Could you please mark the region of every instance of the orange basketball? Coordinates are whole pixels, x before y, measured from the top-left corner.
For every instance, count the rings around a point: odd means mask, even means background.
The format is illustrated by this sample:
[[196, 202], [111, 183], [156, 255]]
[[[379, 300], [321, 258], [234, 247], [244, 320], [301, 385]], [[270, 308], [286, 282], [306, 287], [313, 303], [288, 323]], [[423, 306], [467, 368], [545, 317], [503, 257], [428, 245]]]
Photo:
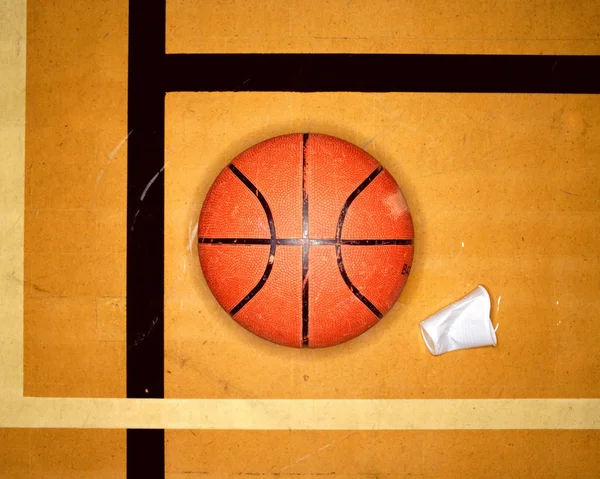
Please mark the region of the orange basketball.
[[242, 326], [260, 337], [284, 345], [296, 347], [323, 347], [338, 344], [356, 337], [376, 324], [398, 299], [410, 271], [413, 257], [413, 223], [407, 204], [393, 177], [371, 156], [353, 144], [331, 136], [310, 133], [285, 135], [266, 140], [241, 153], [218, 176], [207, 194], [199, 219], [199, 258], [207, 283], [220, 305]]

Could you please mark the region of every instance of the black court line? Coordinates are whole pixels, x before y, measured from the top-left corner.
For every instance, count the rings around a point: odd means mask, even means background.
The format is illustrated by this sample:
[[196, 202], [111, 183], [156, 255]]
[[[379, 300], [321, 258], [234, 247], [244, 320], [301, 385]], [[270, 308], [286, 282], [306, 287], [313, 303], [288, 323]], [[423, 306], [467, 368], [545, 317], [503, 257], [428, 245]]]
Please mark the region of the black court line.
[[262, 194], [254, 184], [238, 169], [233, 164], [229, 164], [229, 168], [258, 199], [266, 215], [270, 231], [270, 249], [268, 262], [262, 277], [252, 290], [236, 305], [231, 309], [230, 314], [234, 315], [240, 310], [262, 289], [270, 275], [272, 270], [276, 251], [276, 233], [273, 216], [269, 206], [266, 200]]
[[155, 478], [164, 477], [165, 464], [164, 445], [165, 441], [164, 436], [164, 430], [148, 429], [128, 429], [126, 443], [127, 463], [126, 465], [127, 477], [134, 478]]
[[[160, 73], [165, 55], [165, 2], [148, 2], [144, 0], [129, 0], [127, 132], [128, 136], [127, 153], [127, 248], [126, 291], [127, 297], [126, 320], [126, 389], [128, 398], [164, 398], [164, 177], [161, 173], [164, 167], [164, 84]], [[164, 431], [127, 429], [127, 477], [164, 477]]]
[[165, 80], [165, 91], [253, 91], [340, 92], [344, 91], [363, 92], [445, 92], [468, 93], [600, 93], [600, 57], [569, 55], [485, 55], [451, 54], [341, 54], [170, 54], [166, 56], [165, 69], [168, 73]]
[[[298, 238], [275, 238], [275, 242], [277, 246], [301, 246], [306, 243], [310, 246], [337, 245], [335, 244], [350, 246], [374, 246], [397, 245], [404, 246], [413, 244], [413, 239], [313, 239], [306, 240]], [[198, 237], [198, 244], [215, 245], [269, 245], [273, 240], [266, 238], [229, 238], [207, 237]]]
[[374, 304], [369, 301], [356, 287], [352, 282], [347, 273], [343, 261], [341, 239], [342, 236], [343, 226], [347, 212], [351, 204], [362, 191], [380, 174], [383, 169], [381, 165], [379, 165], [351, 194], [346, 201], [340, 213], [336, 229], [336, 257], [339, 271], [346, 284], [353, 294], [361, 301], [380, 319], [384, 316]]
[[309, 133], [304, 133], [302, 137], [302, 193], [303, 197], [302, 208], [302, 297], [302, 347], [308, 347], [309, 339], [309, 280], [308, 276], [309, 266], [309, 249], [310, 245], [308, 241], [309, 235], [309, 202], [306, 177], [307, 173], [307, 158], [306, 154], [307, 144], [309, 137]]

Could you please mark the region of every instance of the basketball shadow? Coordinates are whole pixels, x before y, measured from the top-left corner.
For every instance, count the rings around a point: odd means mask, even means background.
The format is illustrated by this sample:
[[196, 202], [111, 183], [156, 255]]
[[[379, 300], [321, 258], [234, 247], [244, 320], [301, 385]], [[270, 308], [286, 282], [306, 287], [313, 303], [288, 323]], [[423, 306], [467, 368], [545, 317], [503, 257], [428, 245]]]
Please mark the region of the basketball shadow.
[[[189, 252], [190, 264], [188, 280], [193, 284], [196, 305], [201, 309], [197, 320], [213, 322], [216, 333], [207, 338], [227, 365], [226, 369], [218, 369], [205, 362], [190, 360], [187, 368], [197, 368], [189, 373], [212, 377], [215, 384], [224, 382], [228, 387], [208, 391], [200, 397], [239, 397], [250, 398], [273, 397], [293, 398], [342, 397], [348, 398], [365, 397], [358, 386], [362, 380], [356, 373], [357, 369], [367, 365], [372, 361], [380, 361], [387, 349], [386, 345], [400, 326], [399, 321], [406, 319], [407, 311], [398, 311], [398, 305], [373, 328], [356, 338], [340, 345], [319, 349], [296, 349], [275, 344], [254, 335], [239, 325], [221, 308], [209, 289], [200, 267], [196, 241]], [[298, 117], [285, 122], [274, 122], [235, 136], [217, 152], [206, 158], [204, 172], [186, 209], [187, 224], [196, 224], [204, 200], [216, 176], [240, 153], [265, 139], [286, 134], [300, 132], [322, 133], [340, 138], [360, 146], [372, 147], [374, 142], [370, 131], [331, 121]], [[259, 382], [254, 383], [237, 379], [232, 370], [243, 364], [246, 373], [260, 378], [264, 373], [264, 364], [274, 364], [273, 379], [287, 377], [287, 386], [272, 389]], [[404, 178], [396, 176], [396, 180], [404, 191], [410, 205], [414, 208], [415, 202], [412, 185]], [[376, 158], [385, 167], [397, 163], [377, 153]], [[260, 358], [253, 367], [251, 358]], [[210, 361], [220, 361], [218, 356]], [[181, 244], [181, 249], [190, 246]], [[409, 279], [407, 288], [412, 286]], [[398, 175], [396, 166], [394, 175]]]

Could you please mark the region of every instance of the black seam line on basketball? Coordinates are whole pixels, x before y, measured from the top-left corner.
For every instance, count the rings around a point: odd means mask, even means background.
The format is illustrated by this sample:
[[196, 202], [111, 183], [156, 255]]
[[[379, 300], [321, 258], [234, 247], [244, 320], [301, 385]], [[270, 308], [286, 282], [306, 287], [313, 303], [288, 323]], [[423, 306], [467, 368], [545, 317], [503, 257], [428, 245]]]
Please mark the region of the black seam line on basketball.
[[395, 246], [393, 245], [402, 246], [413, 245], [414, 239], [339, 239], [341, 240], [333, 239], [310, 239], [308, 243], [312, 246], [329, 245], [360, 246], [388, 246], [386, 245]]
[[[274, 241], [267, 238], [214, 238], [198, 237], [198, 244], [219, 245], [269, 245]], [[301, 244], [301, 240], [293, 240], [299, 242], [296, 244]], [[282, 244], [277, 241], [275, 239], [276, 244]]]
[[234, 315], [240, 310], [262, 289], [270, 275], [272, 270], [276, 251], [276, 233], [273, 216], [269, 206], [265, 198], [255, 185], [234, 165], [230, 163], [229, 168], [258, 199], [267, 217], [271, 237], [269, 241], [270, 247], [268, 262], [262, 277], [252, 290], [236, 305], [230, 310], [230, 314]]
[[[343, 239], [339, 240], [333, 239], [307, 239], [308, 246], [319, 246], [334, 245], [338, 244], [346, 246], [406, 246], [413, 245], [414, 239]], [[215, 245], [269, 245], [273, 240], [266, 238], [222, 238], [198, 237], [198, 244]], [[275, 243], [279, 246], [300, 246], [304, 244], [304, 240], [297, 238], [276, 238]]]
[[336, 246], [335, 244], [337, 262], [340, 273], [344, 281], [352, 293], [362, 302], [366, 305], [368, 309], [376, 315], [378, 319], [382, 319], [383, 315], [376, 306], [365, 297], [352, 282], [347, 273], [343, 261], [341, 240], [344, 221], [349, 208], [352, 203], [356, 198], [381, 172], [384, 169], [379, 165], [350, 195], [344, 204], [339, 216], [336, 231]]
[[338, 219], [336, 230], [336, 241], [342, 241], [342, 230], [346, 215], [351, 204], [362, 191], [380, 174], [383, 169], [381, 165], [379, 165], [354, 191], [350, 194], [343, 206]]
[[308, 347], [309, 335], [309, 282], [308, 278], [309, 262], [309, 221], [308, 194], [306, 182], [307, 168], [307, 160], [306, 153], [307, 143], [309, 136], [308, 132], [302, 135], [302, 193], [303, 197], [302, 206], [302, 347]]
[[233, 164], [233, 163], [229, 164], [229, 168], [252, 193], [256, 196], [262, 207], [266, 215], [269, 227], [270, 233], [270, 240], [276, 240], [276, 234], [273, 216], [267, 201], [263, 195], [255, 185]]

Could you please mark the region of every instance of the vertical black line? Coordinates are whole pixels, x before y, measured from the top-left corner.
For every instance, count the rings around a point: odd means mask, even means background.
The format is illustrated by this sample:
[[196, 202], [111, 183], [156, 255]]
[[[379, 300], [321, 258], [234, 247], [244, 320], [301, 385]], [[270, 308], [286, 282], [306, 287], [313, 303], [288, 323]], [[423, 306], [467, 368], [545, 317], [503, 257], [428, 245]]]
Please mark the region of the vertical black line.
[[302, 210], [302, 343], [303, 347], [308, 347], [309, 335], [309, 281], [308, 277], [309, 261], [309, 249], [310, 245], [309, 238], [309, 229], [308, 194], [306, 181], [307, 169], [307, 157], [306, 153], [307, 143], [309, 137], [309, 133], [304, 133], [302, 139], [302, 193], [303, 197]]
[[[160, 429], [128, 429], [126, 442], [127, 452], [127, 464], [126, 469], [128, 478], [164, 478], [165, 465], [164, 444], [164, 430]], [[163, 450], [161, 454], [157, 447], [162, 444]]]
[[[127, 309], [126, 313], [127, 355], [127, 398], [164, 398], [164, 174], [164, 103], [165, 93], [162, 75], [165, 55], [166, 1], [129, 0], [128, 114], [127, 205]], [[164, 430], [127, 430], [127, 473], [129, 477], [164, 477]]]

